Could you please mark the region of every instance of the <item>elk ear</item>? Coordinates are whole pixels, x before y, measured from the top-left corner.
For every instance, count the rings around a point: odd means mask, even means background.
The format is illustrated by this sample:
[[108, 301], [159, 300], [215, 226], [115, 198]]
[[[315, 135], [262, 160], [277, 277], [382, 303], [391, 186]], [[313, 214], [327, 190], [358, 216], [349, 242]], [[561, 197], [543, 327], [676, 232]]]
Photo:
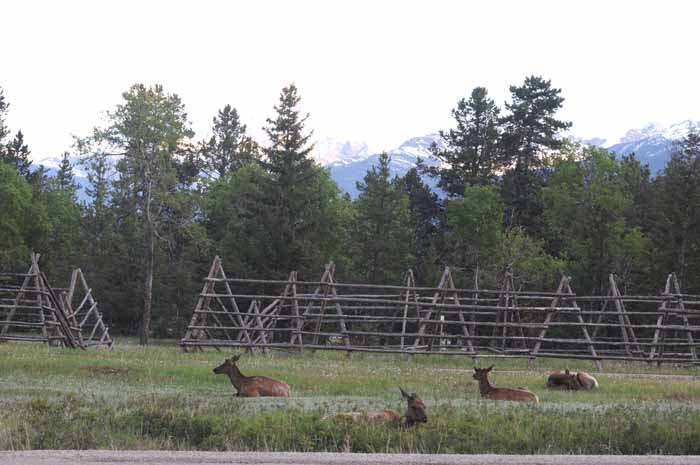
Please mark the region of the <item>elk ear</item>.
[[241, 354], [237, 355], [231, 358], [231, 362], [234, 363], [235, 363], [239, 360], [240, 360], [241, 355], [239, 355]]
[[486, 370], [486, 372], [491, 372], [494, 367], [494, 365], [489, 366]]
[[565, 373], [566, 375], [570, 375], [570, 371], [567, 367], [567, 369], [565, 369]]
[[407, 393], [406, 393], [400, 386], [399, 388], [403, 398], [409, 399], [412, 397]]

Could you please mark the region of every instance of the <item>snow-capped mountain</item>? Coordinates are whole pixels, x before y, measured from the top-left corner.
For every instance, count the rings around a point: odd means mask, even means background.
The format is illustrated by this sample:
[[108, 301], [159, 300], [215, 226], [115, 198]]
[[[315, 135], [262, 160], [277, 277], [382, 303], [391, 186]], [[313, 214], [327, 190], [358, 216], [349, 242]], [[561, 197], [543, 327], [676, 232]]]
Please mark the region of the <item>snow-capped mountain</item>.
[[375, 153], [371, 151], [367, 143], [347, 140], [343, 141], [331, 138], [327, 138], [315, 143], [313, 154], [314, 159], [323, 166], [329, 166], [342, 165], [363, 160]]
[[673, 150], [673, 143], [683, 138], [692, 130], [700, 131], [700, 121], [687, 120], [667, 127], [658, 123], [652, 123], [642, 128], [629, 130], [618, 142], [611, 144], [606, 144], [606, 148], [620, 157], [633, 153], [644, 164], [648, 164], [652, 175], [656, 175], [659, 171], [663, 170]]
[[[430, 155], [430, 148], [433, 143], [441, 144], [441, 140], [437, 134], [432, 134], [425, 136], [412, 138], [406, 141], [397, 148], [386, 152], [391, 156], [390, 169], [392, 176], [403, 176], [412, 168], [416, 166], [419, 157], [427, 164], [432, 165], [437, 163]], [[375, 153], [363, 159], [341, 164], [330, 164], [331, 175], [339, 186], [353, 197], [358, 195], [356, 183], [362, 180], [369, 169], [378, 163], [380, 153]], [[434, 188], [435, 181], [429, 178], [423, 178]]]

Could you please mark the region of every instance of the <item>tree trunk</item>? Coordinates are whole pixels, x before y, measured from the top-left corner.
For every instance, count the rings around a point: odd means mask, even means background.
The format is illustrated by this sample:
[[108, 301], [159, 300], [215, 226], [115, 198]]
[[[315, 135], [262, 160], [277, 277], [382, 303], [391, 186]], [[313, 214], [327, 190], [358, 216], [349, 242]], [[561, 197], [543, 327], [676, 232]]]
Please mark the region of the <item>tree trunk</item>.
[[146, 194], [146, 241], [147, 245], [146, 250], [146, 273], [144, 291], [144, 305], [142, 317], [140, 337], [140, 345], [148, 345], [151, 319], [152, 295], [155, 255], [155, 231], [150, 212], [152, 197], [151, 193], [152, 183], [149, 179]]
[[153, 232], [149, 230], [149, 237], [148, 239], [149, 245], [147, 249], [146, 266], [146, 275], [144, 291], [144, 305], [142, 317], [140, 339], [140, 345], [148, 345], [151, 319], [152, 292], [155, 256], [155, 238]]

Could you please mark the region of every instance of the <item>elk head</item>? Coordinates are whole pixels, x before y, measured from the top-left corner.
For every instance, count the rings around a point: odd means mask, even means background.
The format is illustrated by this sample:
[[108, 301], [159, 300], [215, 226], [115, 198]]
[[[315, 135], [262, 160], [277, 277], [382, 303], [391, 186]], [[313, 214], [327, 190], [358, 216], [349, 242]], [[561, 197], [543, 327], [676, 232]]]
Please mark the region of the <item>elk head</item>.
[[488, 379], [488, 373], [493, 369], [494, 365], [492, 365], [489, 367], [484, 369], [480, 368], [474, 367], [474, 371], [473, 378], [474, 379], [478, 381], [482, 379]]
[[240, 359], [240, 355], [236, 355], [230, 359], [225, 359], [223, 363], [212, 370], [216, 374], [224, 374], [229, 372], [236, 367], [236, 362]]
[[427, 423], [428, 420], [425, 411], [425, 403], [418, 397], [416, 393], [409, 394], [401, 388], [399, 388], [403, 398], [407, 400], [406, 421], [406, 426], [412, 426], [416, 423]]

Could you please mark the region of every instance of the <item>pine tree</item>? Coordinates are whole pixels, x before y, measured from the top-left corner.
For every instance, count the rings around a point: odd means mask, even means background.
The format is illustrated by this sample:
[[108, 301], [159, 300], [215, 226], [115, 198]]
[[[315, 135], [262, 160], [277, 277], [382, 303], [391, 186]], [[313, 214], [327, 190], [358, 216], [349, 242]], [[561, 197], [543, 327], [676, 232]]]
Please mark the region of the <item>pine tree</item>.
[[19, 175], [28, 180], [31, 178], [31, 172], [29, 168], [33, 162], [29, 158], [30, 151], [28, 146], [24, 142], [24, 135], [20, 129], [11, 141], [6, 144], [0, 146], [0, 161], [3, 161], [15, 167]]
[[408, 267], [413, 266], [413, 235], [411, 225], [411, 214], [409, 208], [409, 199], [402, 181], [399, 177], [391, 180], [389, 171], [390, 157], [385, 152], [379, 156], [378, 164], [367, 171], [363, 181], [356, 184], [360, 194], [356, 201], [356, 215], [351, 240], [352, 258], [357, 275], [370, 283], [395, 283], [399, 281]]
[[6, 125], [5, 119], [9, 107], [9, 103], [5, 100], [4, 91], [0, 86], [0, 153], [1, 153], [4, 140], [9, 134], [9, 129]]
[[511, 102], [506, 104], [506, 108], [510, 113], [501, 120], [503, 130], [502, 151], [512, 167], [506, 174], [504, 180], [504, 196], [510, 211], [509, 223], [523, 225], [533, 230], [542, 212], [542, 206], [538, 198], [543, 183], [544, 169], [547, 163], [547, 155], [561, 147], [563, 142], [557, 137], [558, 133], [571, 127], [571, 123], [556, 119], [556, 113], [562, 106], [564, 99], [561, 95], [561, 89], [553, 88], [550, 81], [537, 76], [529, 76], [522, 86], [510, 86]]
[[219, 110], [218, 115], [213, 118], [213, 137], [204, 145], [202, 155], [204, 159], [205, 168], [212, 172], [216, 172], [220, 178], [230, 172], [235, 171], [258, 158], [258, 146], [250, 137], [246, 136], [246, 125], [241, 124], [237, 110], [227, 104], [223, 109]]
[[297, 106], [300, 100], [296, 86], [292, 84], [282, 90], [278, 106], [273, 107], [278, 115], [273, 119], [267, 119], [268, 124], [264, 129], [268, 136], [270, 143], [269, 147], [262, 148], [265, 158], [260, 162], [269, 175], [262, 201], [266, 206], [269, 224], [275, 237], [274, 242], [275, 257], [272, 258], [280, 270], [297, 269], [300, 260], [304, 259], [304, 233], [315, 221], [309, 209], [310, 187], [315, 184], [314, 179], [317, 175], [314, 162], [310, 156], [313, 146], [309, 141], [311, 134], [304, 134], [304, 125], [309, 115], [301, 116]]
[[72, 192], [74, 194], [77, 189], [77, 185], [74, 180], [73, 166], [69, 159], [69, 155], [68, 152], [64, 152], [61, 158], [61, 161], [59, 165], [59, 169], [56, 176], [56, 184], [59, 189]]
[[439, 176], [438, 186], [451, 196], [462, 196], [467, 185], [484, 185], [492, 183], [503, 162], [499, 148], [499, 109], [493, 100], [489, 98], [487, 90], [482, 87], [475, 87], [472, 92], [469, 100], [461, 99], [452, 113], [457, 128], [439, 132], [444, 146], [434, 144], [431, 150], [432, 154], [446, 166], [428, 167], [427, 171], [433, 176]]
[[408, 196], [414, 248], [413, 254], [415, 258], [415, 274], [417, 279], [424, 281], [430, 279], [436, 261], [431, 256], [435, 251], [437, 237], [439, 233], [438, 224], [441, 210], [437, 195], [425, 184], [418, 173], [417, 167], [410, 169], [402, 179], [404, 190]]
[[123, 94], [124, 102], [108, 115], [110, 126], [95, 131], [97, 142], [105, 143], [118, 153], [123, 154], [123, 158], [117, 163], [118, 179], [114, 184], [115, 190], [114, 196], [124, 218], [130, 217], [130, 221], [121, 220], [130, 233], [140, 237], [144, 262], [143, 310], [141, 319], [140, 340], [142, 345], [148, 344], [151, 327], [153, 284], [156, 267], [157, 243], [171, 245], [168, 235], [179, 225], [172, 221], [173, 212], [179, 209], [180, 197], [176, 195], [179, 179], [175, 156], [180, 148], [193, 134], [188, 123], [184, 105], [177, 95], [166, 93], [160, 85], [149, 87], [137, 83]]

